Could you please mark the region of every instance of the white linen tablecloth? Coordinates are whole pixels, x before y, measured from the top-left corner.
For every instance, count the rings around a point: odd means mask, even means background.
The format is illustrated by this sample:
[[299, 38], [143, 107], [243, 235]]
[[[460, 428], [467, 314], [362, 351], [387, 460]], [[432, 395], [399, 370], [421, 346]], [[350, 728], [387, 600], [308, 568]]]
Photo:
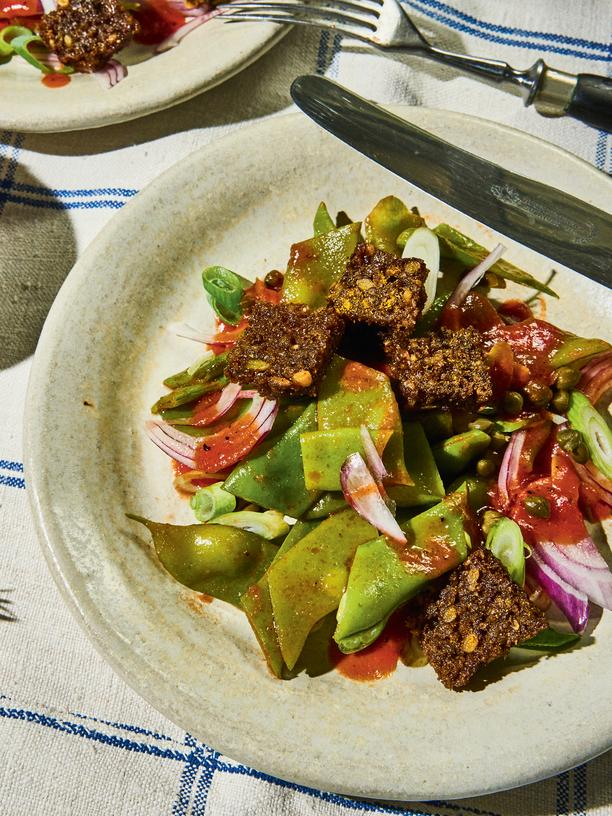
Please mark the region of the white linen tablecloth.
[[[513, 97], [455, 72], [415, 58], [396, 63], [325, 33], [297, 29], [248, 70], [199, 98], [146, 119], [95, 131], [54, 135], [0, 134], [0, 588], [10, 588], [16, 622], [0, 622], [0, 815], [5, 816], [159, 816], [350, 816], [361, 813], [397, 813], [398, 809], [308, 789], [271, 778], [220, 755], [162, 717], [123, 684], [92, 647], [66, 609], [46, 567], [34, 534], [22, 464], [22, 417], [31, 358], [43, 320], [62, 281], [83, 249], [122, 205], [171, 164], [226, 133], [289, 108], [289, 82], [300, 73], [324, 72], [364, 95], [384, 103], [405, 102], [468, 112], [525, 130], [557, 144], [607, 172], [611, 171], [610, 138], [571, 120], [544, 120]], [[576, 72], [606, 73], [611, 68], [610, 0], [495, 0], [405, 0], [416, 19], [440, 46], [504, 59], [522, 68], [541, 56], [558, 68]], [[416, 816], [610, 816], [612, 812], [612, 757], [611, 753], [555, 778], [512, 792], [456, 802], [405, 805], [399, 812]], [[593, 701], [593, 717], [609, 701]]]

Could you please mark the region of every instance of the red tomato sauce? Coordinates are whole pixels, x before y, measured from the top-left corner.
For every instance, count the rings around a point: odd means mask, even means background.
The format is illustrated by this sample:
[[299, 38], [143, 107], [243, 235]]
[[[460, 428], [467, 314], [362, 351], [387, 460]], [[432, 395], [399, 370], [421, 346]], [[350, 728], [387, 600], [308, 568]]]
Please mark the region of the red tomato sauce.
[[69, 75], [58, 73], [54, 73], [50, 74], [46, 74], [42, 77], [41, 81], [43, 85], [48, 88], [59, 88], [64, 87], [70, 83], [71, 79]]
[[404, 647], [410, 636], [404, 617], [401, 612], [392, 615], [385, 629], [375, 642], [361, 651], [351, 654], [343, 654], [332, 640], [330, 647], [330, 658], [336, 670], [344, 676], [352, 680], [368, 682], [382, 679], [392, 674], [395, 670]]
[[550, 360], [555, 351], [559, 348], [567, 335], [562, 330], [551, 324], [538, 319], [531, 319], [509, 325], [501, 324], [490, 327], [485, 333], [486, 340], [492, 345], [499, 342], [506, 342], [511, 348], [517, 361], [529, 370], [531, 379], [548, 385], [551, 381], [553, 371], [550, 365]]

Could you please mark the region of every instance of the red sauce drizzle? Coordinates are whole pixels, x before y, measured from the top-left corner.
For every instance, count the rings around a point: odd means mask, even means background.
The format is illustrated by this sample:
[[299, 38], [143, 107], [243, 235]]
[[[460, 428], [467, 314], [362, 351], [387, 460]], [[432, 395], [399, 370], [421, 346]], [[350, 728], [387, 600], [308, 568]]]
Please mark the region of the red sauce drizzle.
[[382, 679], [392, 674], [395, 670], [404, 647], [410, 636], [404, 617], [400, 612], [392, 615], [385, 629], [376, 641], [367, 648], [355, 653], [347, 655], [342, 653], [333, 641], [330, 646], [330, 659], [337, 671], [344, 676], [352, 680], [368, 682]]
[[69, 75], [58, 73], [53, 73], [49, 74], [45, 74], [40, 81], [48, 88], [58, 88], [65, 87], [71, 80]]

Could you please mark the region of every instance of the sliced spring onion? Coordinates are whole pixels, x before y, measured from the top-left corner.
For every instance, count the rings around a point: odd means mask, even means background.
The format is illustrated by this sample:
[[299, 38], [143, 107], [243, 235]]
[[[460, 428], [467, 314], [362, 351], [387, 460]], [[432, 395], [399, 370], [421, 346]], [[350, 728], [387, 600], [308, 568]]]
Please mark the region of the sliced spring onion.
[[246, 281], [230, 270], [220, 266], [212, 266], [205, 269], [202, 274], [203, 285], [213, 309], [223, 322], [235, 325], [239, 323], [242, 316], [241, 302]]
[[570, 425], [573, 429], [581, 432], [594, 466], [608, 479], [612, 479], [612, 434], [604, 418], [591, 404], [588, 398], [580, 392], [573, 391], [570, 396], [570, 404], [567, 414]]
[[525, 546], [519, 525], [511, 519], [503, 516], [492, 525], [487, 536], [485, 545], [504, 566], [513, 580], [522, 587], [525, 582]]
[[289, 533], [290, 527], [280, 512], [273, 510], [262, 512], [244, 510], [236, 512], [230, 512], [211, 519], [210, 523], [236, 527], [256, 534], [268, 540], [272, 540]]
[[412, 231], [405, 244], [402, 255], [403, 258], [417, 258], [423, 261], [427, 267], [428, 273], [424, 285], [427, 298], [423, 310], [423, 314], [427, 312], [435, 300], [436, 291], [440, 265], [440, 251], [439, 240], [436, 234], [426, 227], [419, 227]]
[[202, 523], [208, 522], [215, 518], [232, 512], [236, 506], [236, 499], [234, 495], [224, 490], [222, 486], [223, 482], [220, 481], [206, 487], [199, 488], [191, 498], [190, 505], [197, 520]]
[[8, 26], [1, 31], [0, 32], [0, 57], [11, 57], [15, 51], [12, 44], [12, 40], [19, 36], [30, 36], [33, 32], [24, 26], [20, 26]]
[[11, 46], [16, 54], [20, 56], [30, 64], [41, 72], [46, 74], [53, 73], [72, 73], [74, 69], [67, 67], [63, 67], [57, 72], [47, 64], [35, 56], [29, 48], [33, 45], [39, 46], [42, 50], [46, 47], [42, 39], [36, 34], [32, 32], [28, 32], [28, 34], [23, 34], [13, 37], [10, 41]]

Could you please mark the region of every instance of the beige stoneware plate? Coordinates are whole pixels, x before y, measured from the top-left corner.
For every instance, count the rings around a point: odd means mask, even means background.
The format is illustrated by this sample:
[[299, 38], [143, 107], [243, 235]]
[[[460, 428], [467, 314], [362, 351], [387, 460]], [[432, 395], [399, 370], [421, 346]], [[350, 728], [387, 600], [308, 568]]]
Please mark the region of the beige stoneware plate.
[[[400, 668], [392, 677], [371, 685], [352, 682], [336, 673], [281, 682], [269, 675], [244, 615], [222, 602], [201, 605], [163, 571], [151, 553], [146, 533], [123, 515], [130, 510], [159, 520], [190, 521], [189, 508], [172, 491], [168, 460], [144, 436], [142, 425], [166, 375], [199, 357], [199, 347], [165, 333], [166, 324], [179, 320], [205, 327], [211, 320], [201, 291], [200, 272], [204, 265], [219, 263], [253, 277], [286, 263], [290, 243], [311, 235], [312, 216], [320, 200], [362, 218], [380, 197], [394, 192], [436, 222], [446, 219], [491, 247], [495, 239], [491, 232], [417, 190], [333, 139], [300, 115], [287, 115], [241, 131], [196, 153], [164, 174], [126, 206], [86, 251], [63, 286], [43, 330], [31, 376], [25, 434], [27, 474], [34, 513], [45, 555], [70, 607], [103, 656], [128, 683], [163, 714], [223, 753], [271, 774], [314, 787], [367, 797], [401, 800], [450, 798], [488, 793], [542, 779], [608, 749], [611, 737], [612, 615], [606, 612], [589, 641], [581, 648], [506, 673], [477, 692], [452, 693], [438, 683], [431, 668]], [[582, 161], [524, 134], [473, 118], [425, 109], [401, 108], [401, 115], [459, 145], [604, 208], [609, 202], [609, 180]], [[557, 265], [560, 301], [548, 303], [548, 317], [569, 329], [590, 336], [610, 331], [610, 296], [606, 290]], [[505, 239], [508, 258], [544, 279], [552, 265], [548, 260]]]
[[41, 84], [41, 73], [20, 59], [15, 58], [0, 67], [1, 128], [23, 132], [56, 132], [95, 128], [142, 117], [185, 101], [226, 80], [253, 62], [275, 44], [290, 28], [273, 24], [250, 26], [228, 25], [214, 18], [189, 33], [176, 48], [148, 58], [119, 56], [128, 66], [128, 76], [112, 89], [105, 88], [95, 76], [81, 74], [73, 75], [70, 83], [62, 88], [50, 89]]

